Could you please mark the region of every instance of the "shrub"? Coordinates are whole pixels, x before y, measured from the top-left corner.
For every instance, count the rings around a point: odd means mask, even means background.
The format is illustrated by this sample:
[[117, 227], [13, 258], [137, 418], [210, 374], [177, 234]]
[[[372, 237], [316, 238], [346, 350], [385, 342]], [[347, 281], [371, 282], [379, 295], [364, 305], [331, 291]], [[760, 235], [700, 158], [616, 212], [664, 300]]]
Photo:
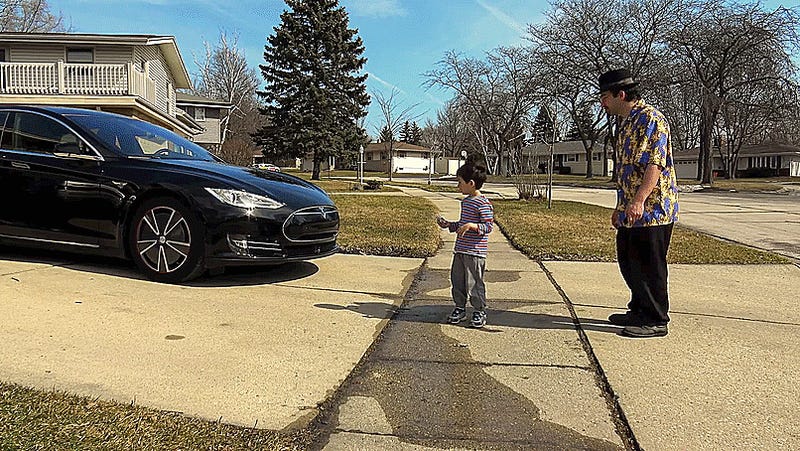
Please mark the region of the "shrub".
[[383, 187], [383, 182], [379, 180], [367, 180], [365, 183], [364, 189], [369, 190], [379, 190]]

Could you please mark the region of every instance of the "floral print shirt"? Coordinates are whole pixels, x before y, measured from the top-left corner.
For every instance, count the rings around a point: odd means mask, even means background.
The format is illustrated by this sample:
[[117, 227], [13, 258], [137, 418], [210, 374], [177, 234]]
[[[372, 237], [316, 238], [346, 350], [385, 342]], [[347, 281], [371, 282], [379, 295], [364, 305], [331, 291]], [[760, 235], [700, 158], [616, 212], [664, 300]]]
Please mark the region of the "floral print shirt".
[[[621, 224], [633, 227], [640, 227], [664, 225], [678, 221], [678, 190], [671, 145], [669, 124], [663, 114], [640, 99], [634, 105], [629, 116], [623, 120], [618, 138], [617, 177], [617, 204], [616, 209], [619, 213], [619, 220]], [[631, 224], [626, 223], [625, 207], [634, 200], [636, 193], [643, 181], [646, 168], [650, 163], [661, 168], [661, 174], [655, 187], [644, 203], [643, 217]]]

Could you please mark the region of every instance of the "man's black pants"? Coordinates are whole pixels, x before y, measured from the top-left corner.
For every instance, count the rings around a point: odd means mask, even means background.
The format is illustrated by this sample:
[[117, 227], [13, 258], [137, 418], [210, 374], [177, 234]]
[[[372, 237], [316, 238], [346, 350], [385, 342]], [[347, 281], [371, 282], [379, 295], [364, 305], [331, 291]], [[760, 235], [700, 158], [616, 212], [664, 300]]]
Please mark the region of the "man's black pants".
[[666, 259], [674, 224], [643, 227], [620, 227], [617, 232], [616, 240], [618, 261], [620, 270], [625, 281], [631, 292], [631, 299], [628, 305], [629, 310], [638, 313], [643, 318], [645, 323], [651, 325], [664, 325], [669, 322], [668, 273]]

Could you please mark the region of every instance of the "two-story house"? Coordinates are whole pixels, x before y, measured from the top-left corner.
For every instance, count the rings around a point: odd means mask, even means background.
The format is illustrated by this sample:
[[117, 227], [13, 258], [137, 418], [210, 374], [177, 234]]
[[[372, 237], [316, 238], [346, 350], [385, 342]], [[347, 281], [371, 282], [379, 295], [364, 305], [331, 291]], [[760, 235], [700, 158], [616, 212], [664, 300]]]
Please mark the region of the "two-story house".
[[17, 104], [55, 105], [95, 109], [122, 114], [151, 122], [190, 138], [203, 132], [204, 127], [176, 106], [176, 89], [191, 89], [191, 81], [173, 36], [54, 33], [24, 33], [2, 32], [0, 36], [0, 104]]
[[228, 113], [232, 106], [226, 102], [203, 97], [186, 93], [178, 92], [176, 95], [176, 106], [187, 114], [202, 130], [199, 134], [195, 135], [191, 139], [205, 148], [215, 153], [219, 153], [222, 140], [222, 120]]

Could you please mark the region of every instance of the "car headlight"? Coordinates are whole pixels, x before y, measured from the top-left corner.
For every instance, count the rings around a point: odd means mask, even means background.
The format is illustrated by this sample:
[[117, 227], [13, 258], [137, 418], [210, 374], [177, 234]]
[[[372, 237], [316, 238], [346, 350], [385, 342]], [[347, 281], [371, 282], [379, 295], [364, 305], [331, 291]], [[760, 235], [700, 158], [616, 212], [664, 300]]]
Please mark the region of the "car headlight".
[[216, 198], [222, 202], [229, 205], [249, 209], [261, 208], [268, 209], [277, 209], [286, 205], [264, 195], [259, 195], [240, 190], [236, 190], [215, 188], [204, 188]]

